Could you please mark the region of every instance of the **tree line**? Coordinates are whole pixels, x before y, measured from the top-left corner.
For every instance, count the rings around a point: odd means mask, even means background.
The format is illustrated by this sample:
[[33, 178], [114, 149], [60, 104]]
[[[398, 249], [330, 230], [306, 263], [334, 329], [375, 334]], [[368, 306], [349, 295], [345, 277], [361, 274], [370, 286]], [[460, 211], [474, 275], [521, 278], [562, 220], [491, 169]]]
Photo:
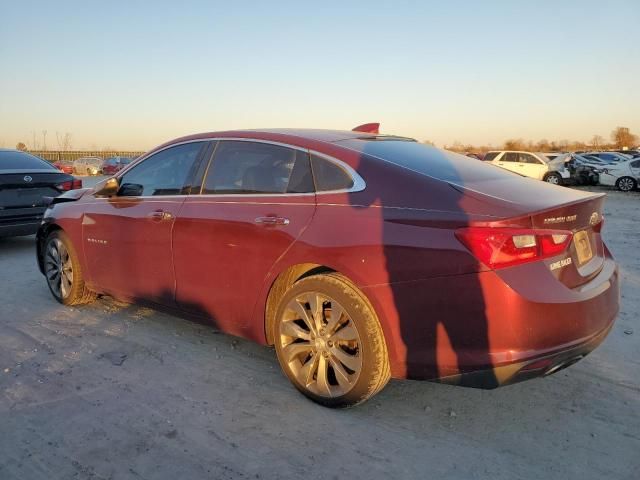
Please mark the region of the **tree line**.
[[[628, 127], [617, 127], [610, 133], [610, 141], [606, 142], [602, 136], [598, 135], [594, 135], [589, 142], [562, 140], [552, 140], [542, 139], [536, 142], [519, 138], [515, 138], [507, 139], [503, 144], [498, 146], [488, 145], [477, 145], [467, 144], [457, 141], [450, 145], [445, 145], [444, 148], [452, 151], [464, 153], [479, 153], [483, 154], [491, 150], [514, 150], [527, 151], [550, 152], [561, 151], [614, 150], [632, 149], [638, 146], [640, 140], [638, 136], [632, 133]], [[433, 142], [426, 141], [424, 142], [433, 145]]]

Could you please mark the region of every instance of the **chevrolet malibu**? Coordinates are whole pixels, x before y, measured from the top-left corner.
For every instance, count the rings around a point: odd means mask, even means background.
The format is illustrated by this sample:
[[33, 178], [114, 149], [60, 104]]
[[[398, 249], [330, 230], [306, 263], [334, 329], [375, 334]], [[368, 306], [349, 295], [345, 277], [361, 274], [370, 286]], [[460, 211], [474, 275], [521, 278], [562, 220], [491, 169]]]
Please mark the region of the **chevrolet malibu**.
[[368, 126], [352, 131], [294, 130], [229, 131], [188, 136], [161, 145], [92, 189], [69, 192], [53, 200], [38, 233], [37, 260], [55, 300], [67, 305], [88, 303], [102, 293], [124, 300], [162, 306], [185, 316], [205, 319], [223, 331], [274, 347], [283, 372], [298, 390], [323, 406], [340, 407], [361, 403], [382, 389], [391, 377], [432, 380], [471, 387], [491, 388], [557, 372], [584, 357], [603, 341], [613, 324], [619, 305], [618, 267], [601, 238], [603, 195], [570, 190], [538, 181], [405, 138], [379, 134]]

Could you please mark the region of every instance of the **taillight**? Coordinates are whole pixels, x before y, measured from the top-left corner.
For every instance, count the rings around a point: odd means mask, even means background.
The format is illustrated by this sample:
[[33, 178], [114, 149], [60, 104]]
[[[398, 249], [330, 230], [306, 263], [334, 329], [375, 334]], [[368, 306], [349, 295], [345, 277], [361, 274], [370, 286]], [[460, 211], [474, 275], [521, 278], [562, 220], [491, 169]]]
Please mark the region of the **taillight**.
[[455, 232], [456, 237], [461, 241], [480, 262], [493, 269], [506, 267], [556, 256], [567, 250], [572, 238], [572, 231], [559, 231], [479, 227], [461, 228]]
[[67, 191], [75, 189], [81, 189], [82, 187], [82, 180], [80, 179], [72, 179], [74, 180], [67, 181], [56, 185], [56, 188], [61, 191]]

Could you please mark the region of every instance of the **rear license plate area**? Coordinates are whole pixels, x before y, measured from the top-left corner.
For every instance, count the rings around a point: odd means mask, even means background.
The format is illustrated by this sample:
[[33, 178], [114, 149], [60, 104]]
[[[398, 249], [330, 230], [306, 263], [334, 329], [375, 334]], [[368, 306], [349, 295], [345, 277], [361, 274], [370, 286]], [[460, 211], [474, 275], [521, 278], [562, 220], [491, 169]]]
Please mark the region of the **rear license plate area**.
[[575, 250], [577, 255], [578, 265], [581, 266], [585, 264], [591, 260], [593, 256], [593, 252], [591, 244], [590, 237], [588, 231], [584, 230], [583, 231], [577, 232], [574, 236], [573, 242]]

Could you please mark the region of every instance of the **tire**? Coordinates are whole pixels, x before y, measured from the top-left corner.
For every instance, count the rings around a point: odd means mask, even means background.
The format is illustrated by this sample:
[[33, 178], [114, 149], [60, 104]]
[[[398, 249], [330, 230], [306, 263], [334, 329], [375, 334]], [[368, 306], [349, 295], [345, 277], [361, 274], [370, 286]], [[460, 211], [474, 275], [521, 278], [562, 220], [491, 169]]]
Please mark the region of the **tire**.
[[553, 172], [548, 174], [547, 174], [544, 179], [545, 182], [556, 185], [562, 185], [563, 181], [561, 176], [558, 174]]
[[625, 176], [618, 179], [615, 184], [617, 189], [624, 192], [628, 192], [637, 189], [637, 182], [633, 177]]
[[90, 169], [87, 169], [86, 172], [87, 176], [91, 176], [91, 172]]
[[[273, 334], [278, 360], [284, 373], [298, 390], [312, 400], [327, 407], [338, 408], [354, 406], [365, 401], [380, 391], [390, 379], [390, 367], [384, 335], [374, 310], [364, 295], [343, 276], [335, 273], [312, 275], [295, 283], [283, 296], [276, 312], [276, 319], [273, 323]], [[341, 308], [341, 314], [334, 321], [333, 312]], [[314, 310], [320, 314], [313, 315]]]
[[56, 300], [65, 305], [77, 305], [89, 303], [96, 299], [96, 294], [85, 287], [82, 269], [76, 251], [68, 236], [60, 229], [49, 234], [45, 242], [45, 247], [43, 251], [43, 264], [48, 287]]

